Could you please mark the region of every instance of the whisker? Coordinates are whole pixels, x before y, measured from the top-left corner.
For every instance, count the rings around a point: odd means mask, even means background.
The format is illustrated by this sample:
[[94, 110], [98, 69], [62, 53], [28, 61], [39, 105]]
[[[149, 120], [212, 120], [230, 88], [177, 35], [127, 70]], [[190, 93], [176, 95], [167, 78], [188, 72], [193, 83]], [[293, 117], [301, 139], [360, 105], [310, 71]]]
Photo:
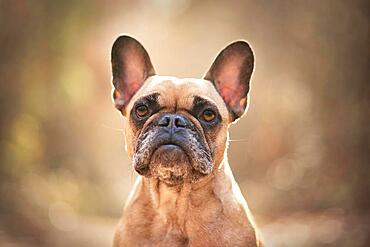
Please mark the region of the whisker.
[[111, 127], [105, 124], [99, 124], [102, 126], [109, 129], [121, 132], [124, 132], [124, 129], [117, 128]]
[[135, 177], [134, 170], [131, 165], [129, 166], [130, 174], [131, 186], [132, 188], [135, 183]]
[[246, 139], [230, 139], [229, 142], [245, 142], [249, 140]]

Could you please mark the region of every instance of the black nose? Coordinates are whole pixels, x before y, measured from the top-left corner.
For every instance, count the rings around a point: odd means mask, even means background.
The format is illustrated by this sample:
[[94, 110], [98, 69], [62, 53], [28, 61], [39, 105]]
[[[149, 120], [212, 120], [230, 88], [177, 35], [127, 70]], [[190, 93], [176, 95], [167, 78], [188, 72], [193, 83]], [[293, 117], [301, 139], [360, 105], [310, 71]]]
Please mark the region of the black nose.
[[158, 121], [158, 125], [164, 127], [171, 127], [184, 128], [189, 126], [190, 124], [189, 120], [185, 117], [181, 115], [177, 114], [165, 114], [161, 116]]

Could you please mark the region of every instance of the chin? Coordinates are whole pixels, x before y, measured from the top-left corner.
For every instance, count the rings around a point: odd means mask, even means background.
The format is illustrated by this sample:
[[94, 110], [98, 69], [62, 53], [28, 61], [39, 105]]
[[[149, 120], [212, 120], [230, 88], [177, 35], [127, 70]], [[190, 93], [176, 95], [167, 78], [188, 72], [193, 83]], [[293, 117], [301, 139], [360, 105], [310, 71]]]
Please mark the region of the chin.
[[173, 186], [180, 185], [186, 183], [193, 183], [200, 180], [208, 175], [199, 172], [194, 168], [193, 164], [195, 161], [191, 159], [191, 156], [187, 154], [185, 150], [181, 146], [174, 144], [164, 144], [155, 149], [151, 156], [149, 165], [148, 170], [146, 174], [140, 174], [146, 177], [157, 178], [161, 182], [165, 183], [169, 186]]
[[159, 146], [152, 155], [149, 166], [150, 172], [152, 176], [157, 178], [161, 181], [169, 185], [174, 185], [181, 184], [185, 182], [189, 176], [188, 176], [191, 171], [191, 162], [188, 156], [185, 152], [180, 146], [173, 144], [167, 144]]

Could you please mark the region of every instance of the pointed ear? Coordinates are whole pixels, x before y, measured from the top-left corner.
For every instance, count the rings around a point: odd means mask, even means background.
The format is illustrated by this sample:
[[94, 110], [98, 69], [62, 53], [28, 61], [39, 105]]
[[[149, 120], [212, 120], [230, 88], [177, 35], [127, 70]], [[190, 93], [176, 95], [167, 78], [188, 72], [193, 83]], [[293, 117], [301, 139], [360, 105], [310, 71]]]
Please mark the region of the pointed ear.
[[248, 101], [248, 96], [250, 81], [254, 66], [254, 57], [252, 49], [246, 41], [237, 41], [232, 43], [222, 50], [216, 58], [209, 70], [204, 77], [204, 79], [211, 81], [214, 85], [216, 89], [222, 97], [231, 115], [233, 121], [241, 117], [245, 111]]
[[148, 54], [144, 47], [135, 39], [129, 36], [121, 36], [116, 39], [113, 45], [111, 53], [111, 57], [113, 80], [114, 89], [113, 96], [115, 107], [121, 111], [124, 111], [131, 98], [139, 89], [147, 78], [156, 74]]

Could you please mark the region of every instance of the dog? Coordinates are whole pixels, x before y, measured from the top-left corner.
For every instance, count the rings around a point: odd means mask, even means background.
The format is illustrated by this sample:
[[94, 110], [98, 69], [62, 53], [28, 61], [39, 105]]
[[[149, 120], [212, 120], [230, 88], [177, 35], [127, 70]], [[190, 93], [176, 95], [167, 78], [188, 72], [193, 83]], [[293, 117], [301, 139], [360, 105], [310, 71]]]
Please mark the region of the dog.
[[229, 126], [240, 118], [246, 111], [251, 78], [254, 67], [254, 54], [248, 43], [242, 40], [231, 43], [220, 52], [203, 79], [181, 78], [157, 75], [146, 50], [137, 40], [129, 36], [122, 35], [114, 42], [111, 53], [113, 81], [113, 99], [115, 106], [124, 116], [125, 148], [139, 176], [124, 208], [123, 215], [116, 230], [113, 243], [114, 247], [131, 246], [190, 246], [194, 247], [219, 246], [262, 246], [258, 233], [247, 205], [234, 178], [227, 159], [228, 133]]

